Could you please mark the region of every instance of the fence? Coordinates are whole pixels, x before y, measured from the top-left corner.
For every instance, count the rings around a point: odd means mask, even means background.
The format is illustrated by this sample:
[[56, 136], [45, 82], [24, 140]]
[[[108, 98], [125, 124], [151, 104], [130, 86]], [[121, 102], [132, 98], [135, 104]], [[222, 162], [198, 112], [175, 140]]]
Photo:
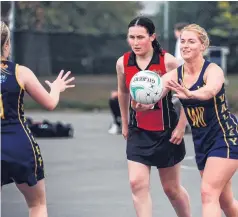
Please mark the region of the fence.
[[[51, 33], [29, 32], [21, 32], [14, 32], [14, 46], [15, 54], [14, 52], [15, 61], [29, 67], [38, 75], [51, 75], [59, 72], [61, 69], [70, 70], [79, 75], [82, 74], [111, 74], [115, 73], [115, 65], [118, 58], [125, 52], [129, 50], [126, 40], [126, 35], [115, 35], [103, 34], [98, 36], [92, 35], [85, 35], [73, 33]], [[228, 46], [230, 50], [230, 54], [228, 57], [228, 73], [233, 72], [238, 72], [237, 67], [238, 45], [236, 39], [230, 39], [228, 40], [217, 37], [211, 39], [212, 45], [221, 46], [221, 45]], [[173, 54], [176, 39], [172, 38], [169, 41], [169, 51]], [[161, 41], [162, 47], [163, 45], [163, 41]]]

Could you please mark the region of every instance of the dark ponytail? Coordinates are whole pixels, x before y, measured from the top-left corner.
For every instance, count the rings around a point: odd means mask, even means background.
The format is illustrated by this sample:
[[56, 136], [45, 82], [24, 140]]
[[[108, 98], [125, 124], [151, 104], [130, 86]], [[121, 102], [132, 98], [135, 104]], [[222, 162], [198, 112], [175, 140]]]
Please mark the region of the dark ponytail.
[[152, 45], [155, 51], [158, 52], [159, 52], [159, 54], [163, 55], [163, 50], [158, 40], [157, 39], [153, 39], [155, 40], [152, 42]]
[[[135, 18], [129, 23], [128, 28], [129, 28], [133, 26], [141, 26], [145, 28], [150, 36], [152, 36], [155, 32], [155, 27], [152, 21], [148, 18], [143, 16], [140, 16]], [[154, 39], [153, 43], [152, 41], [152, 46], [156, 52], [157, 52], [162, 55], [163, 55], [163, 50], [160, 44], [157, 39]]]

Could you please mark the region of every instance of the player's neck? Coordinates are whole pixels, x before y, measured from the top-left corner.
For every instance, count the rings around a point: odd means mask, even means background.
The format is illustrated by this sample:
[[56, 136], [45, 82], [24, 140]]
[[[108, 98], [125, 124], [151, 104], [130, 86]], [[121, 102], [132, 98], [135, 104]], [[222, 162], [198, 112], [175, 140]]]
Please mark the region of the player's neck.
[[194, 61], [185, 62], [184, 67], [184, 68], [186, 72], [186, 73], [191, 74], [195, 74], [200, 73], [203, 66], [204, 62], [205, 61], [203, 57], [199, 57], [193, 60]]
[[143, 55], [139, 56], [137, 54], [136, 59], [140, 61], [142, 60], [143, 61], [149, 59], [151, 59], [153, 55], [154, 51], [153, 47], [150, 51]]

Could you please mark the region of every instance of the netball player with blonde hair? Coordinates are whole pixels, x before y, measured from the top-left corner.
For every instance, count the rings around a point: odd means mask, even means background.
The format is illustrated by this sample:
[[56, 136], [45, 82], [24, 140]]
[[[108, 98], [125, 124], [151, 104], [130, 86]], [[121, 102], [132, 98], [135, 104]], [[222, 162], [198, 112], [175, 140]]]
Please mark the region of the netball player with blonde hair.
[[44, 176], [44, 168], [43, 161], [40, 149], [33, 136], [27, 124], [24, 116], [23, 99], [25, 91], [35, 100], [44, 107], [49, 110], [53, 110], [57, 105], [59, 101], [60, 93], [69, 88], [75, 87], [71, 83], [75, 77], [69, 78], [70, 72], [68, 72], [64, 75], [62, 70], [54, 82], [46, 81], [50, 88], [50, 93], [47, 92], [30, 69], [24, 66], [19, 65], [8, 60], [10, 52], [10, 33], [9, 29], [5, 23], [1, 21], [1, 67], [0, 80], [1, 84], [0, 105], [1, 127], [1, 186], [14, 182], [19, 190], [24, 196], [29, 209], [29, 217], [47, 217], [46, 198]]
[[177, 96], [181, 101], [188, 121], [192, 129], [192, 134], [194, 143], [196, 158], [196, 162], [202, 178], [201, 191], [203, 213], [203, 217], [221, 217], [221, 208], [227, 217], [238, 217], [238, 203], [233, 196], [231, 183], [231, 179], [238, 167], [238, 125], [236, 117], [230, 113], [227, 105], [224, 84], [225, 80], [223, 71], [219, 66], [204, 59], [203, 52], [209, 47], [209, 39], [205, 30], [197, 24], [192, 24], [185, 27], [181, 33], [181, 54], [185, 62], [182, 66], [168, 74], [163, 75], [163, 80], [167, 88], [175, 91]]

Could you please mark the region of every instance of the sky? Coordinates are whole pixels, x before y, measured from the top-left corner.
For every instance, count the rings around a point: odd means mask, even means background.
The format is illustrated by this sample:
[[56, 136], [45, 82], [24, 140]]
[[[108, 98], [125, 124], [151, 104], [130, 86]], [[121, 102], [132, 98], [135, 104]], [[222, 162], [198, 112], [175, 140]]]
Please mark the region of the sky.
[[157, 11], [159, 8], [159, 4], [161, 4], [164, 2], [162, 1], [142, 1], [142, 3], [144, 6], [145, 7], [140, 13], [147, 15], [154, 15]]

